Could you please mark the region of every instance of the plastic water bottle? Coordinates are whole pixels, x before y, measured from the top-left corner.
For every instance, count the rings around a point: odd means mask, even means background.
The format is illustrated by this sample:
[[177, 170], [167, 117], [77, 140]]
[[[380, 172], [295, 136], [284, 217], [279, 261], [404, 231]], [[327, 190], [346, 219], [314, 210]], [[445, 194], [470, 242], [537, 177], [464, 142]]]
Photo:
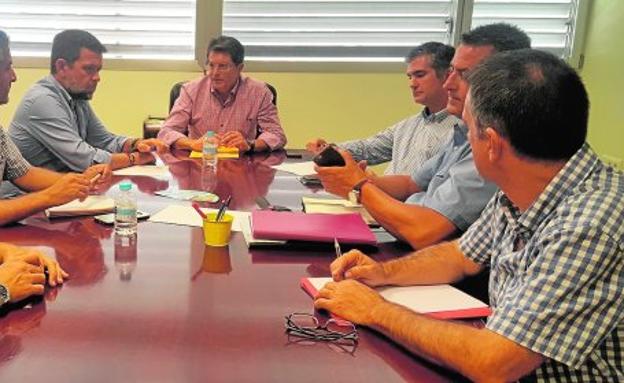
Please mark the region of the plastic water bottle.
[[116, 197], [115, 202], [115, 233], [124, 236], [124, 235], [129, 236], [136, 234], [137, 230], [137, 203], [136, 198], [132, 191], [132, 183], [128, 181], [124, 181], [119, 184], [119, 192]]
[[217, 158], [217, 146], [214, 142], [214, 131], [207, 131], [204, 137], [203, 145], [202, 150], [202, 156], [204, 164], [216, 166]]

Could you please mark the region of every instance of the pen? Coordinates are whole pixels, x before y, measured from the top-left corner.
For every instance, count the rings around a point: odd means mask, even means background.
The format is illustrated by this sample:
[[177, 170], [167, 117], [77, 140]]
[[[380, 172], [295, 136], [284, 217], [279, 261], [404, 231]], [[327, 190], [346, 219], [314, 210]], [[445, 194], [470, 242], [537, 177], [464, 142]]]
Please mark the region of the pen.
[[90, 180], [90, 185], [94, 185], [102, 175], [103, 174], [99, 173], [97, 174], [91, 179]]
[[334, 245], [336, 256], [336, 258], [338, 258], [342, 256], [342, 253], [339, 242], [338, 242], [337, 238], [334, 238]]
[[228, 207], [232, 197], [231, 198], [231, 194], [220, 207], [217, 214], [216, 219], [217, 222], [221, 220], [225, 212]]
[[196, 203], [192, 203], [192, 206], [202, 218], [203, 219], [205, 220], [207, 218], [206, 216], [200, 208], [198, 204]]

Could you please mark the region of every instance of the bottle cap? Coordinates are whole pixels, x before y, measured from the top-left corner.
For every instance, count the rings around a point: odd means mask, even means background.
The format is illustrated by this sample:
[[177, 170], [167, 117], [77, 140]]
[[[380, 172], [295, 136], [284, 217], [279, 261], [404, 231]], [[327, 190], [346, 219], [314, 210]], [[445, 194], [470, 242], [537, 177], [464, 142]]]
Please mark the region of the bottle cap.
[[119, 189], [122, 191], [128, 191], [132, 189], [132, 183], [128, 181], [124, 181], [119, 184]]

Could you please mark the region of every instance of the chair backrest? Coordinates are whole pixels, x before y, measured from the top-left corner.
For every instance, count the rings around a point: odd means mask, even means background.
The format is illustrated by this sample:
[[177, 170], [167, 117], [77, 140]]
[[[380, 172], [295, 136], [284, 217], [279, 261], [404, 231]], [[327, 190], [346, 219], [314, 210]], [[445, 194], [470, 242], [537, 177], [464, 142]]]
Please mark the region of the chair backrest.
[[186, 83], [184, 80], [183, 82], [179, 82], [173, 85], [170, 92], [169, 99], [169, 111], [170, 113], [172, 109], [174, 104], [178, 97], [179, 97], [182, 86]]
[[[184, 82], [179, 82], [174, 84], [170, 90], [169, 101], [169, 112], [171, 111], [175, 102], [179, 96], [182, 86], [187, 82], [183, 81]], [[268, 83], [265, 83], [267, 87], [271, 92], [273, 96], [273, 100], [272, 101], [274, 105], [277, 105], [277, 92], [274, 86]]]
[[273, 101], [272, 101], [274, 105], [277, 105], [277, 92], [275, 87], [268, 83], [265, 83], [267, 87], [271, 92], [273, 96]]

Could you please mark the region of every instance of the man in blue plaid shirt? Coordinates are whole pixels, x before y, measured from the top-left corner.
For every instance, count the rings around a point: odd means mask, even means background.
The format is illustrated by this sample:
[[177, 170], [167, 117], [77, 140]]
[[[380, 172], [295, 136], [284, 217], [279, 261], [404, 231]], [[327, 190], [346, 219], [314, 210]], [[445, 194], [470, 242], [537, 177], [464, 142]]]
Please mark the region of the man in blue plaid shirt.
[[[587, 93], [578, 75], [563, 61], [547, 53], [533, 50], [520, 50], [497, 54], [467, 75], [470, 89], [463, 115], [477, 168], [483, 177], [495, 183], [500, 189], [477, 220], [460, 239], [425, 249], [408, 257], [384, 263], [377, 263], [358, 251], [351, 251], [333, 263], [331, 268], [334, 281], [321, 290], [315, 307], [327, 309], [348, 320], [371, 327], [387, 335], [419, 355], [453, 369], [476, 381], [506, 381], [607, 382], [624, 381], [623, 339], [624, 327], [624, 175], [601, 162], [586, 142], [588, 111]], [[490, 267], [489, 297], [493, 312], [483, 329], [428, 318], [383, 300], [370, 286], [451, 283], [476, 273]]]

